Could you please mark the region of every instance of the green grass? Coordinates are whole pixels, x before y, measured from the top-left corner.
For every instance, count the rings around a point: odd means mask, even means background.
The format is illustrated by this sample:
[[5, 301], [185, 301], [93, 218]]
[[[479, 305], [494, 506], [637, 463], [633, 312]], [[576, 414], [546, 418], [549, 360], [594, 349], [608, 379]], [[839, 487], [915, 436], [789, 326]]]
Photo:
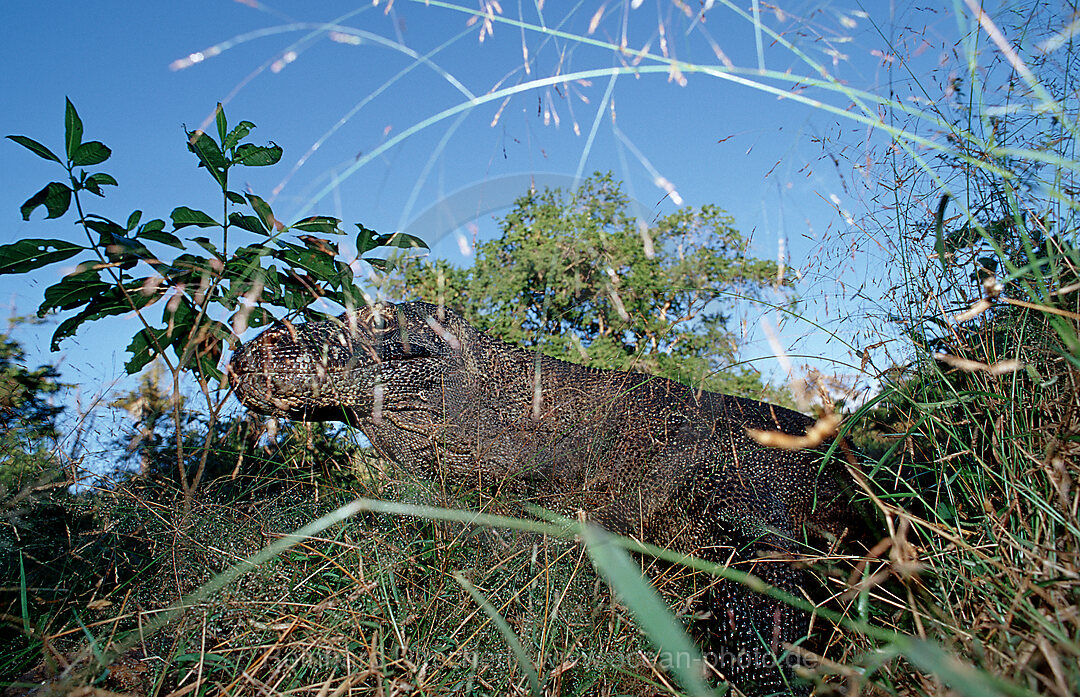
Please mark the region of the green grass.
[[[317, 503], [302, 484], [276, 498], [238, 504], [200, 500], [184, 523], [180, 491], [170, 501], [148, 500], [143, 492], [121, 488], [106, 495], [95, 522], [109, 532], [88, 529], [85, 535], [122, 556], [137, 549], [140, 560], [124, 567], [101, 568], [103, 584], [63, 599], [65, 621], [38, 628], [25, 650], [6, 657], [5, 679], [10, 680], [37, 664], [43, 648], [80, 667], [74, 685], [109, 679], [104, 670], [116, 653], [143, 660], [160, 695], [200, 680], [200, 694], [220, 688], [232, 693], [258, 692], [258, 686], [312, 693], [346, 687], [390, 693], [408, 683], [425, 694], [450, 694], [468, 685], [472, 694], [510, 694], [529, 689], [533, 661], [568, 694], [593, 694], [598, 674], [609, 692], [645, 694], [667, 677], [650, 666], [654, 653], [598, 578], [580, 546], [534, 534], [423, 519], [365, 513], [336, 522], [304, 539], [285, 539], [298, 528], [357, 495], [356, 483], [345, 489], [326, 488]], [[395, 498], [429, 500], [433, 493], [410, 482], [381, 482]], [[242, 561], [276, 543], [293, 545], [246, 565]], [[33, 606], [36, 625], [47, 613], [48, 601]], [[89, 644], [97, 650], [82, 656], [78, 651]]]

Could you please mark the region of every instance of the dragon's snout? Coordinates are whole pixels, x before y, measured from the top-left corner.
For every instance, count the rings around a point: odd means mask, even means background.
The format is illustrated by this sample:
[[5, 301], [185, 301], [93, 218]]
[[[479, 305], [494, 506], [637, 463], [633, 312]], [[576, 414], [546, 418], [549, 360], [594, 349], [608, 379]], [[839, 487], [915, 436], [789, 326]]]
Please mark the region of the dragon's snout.
[[275, 415], [286, 415], [300, 404], [295, 397], [297, 377], [301, 374], [297, 367], [310, 361], [297, 359], [303, 354], [294, 340], [290, 342], [287, 326], [273, 327], [236, 350], [228, 364], [227, 371], [229, 382], [239, 400], [248, 408], [261, 413]]
[[348, 339], [340, 321], [311, 322], [295, 326], [286, 322], [268, 329], [236, 350], [228, 365], [227, 374], [237, 397], [248, 408], [264, 414], [309, 420], [341, 420], [344, 410], [364, 405], [365, 384], [370, 381], [374, 365], [362, 337], [355, 341]]

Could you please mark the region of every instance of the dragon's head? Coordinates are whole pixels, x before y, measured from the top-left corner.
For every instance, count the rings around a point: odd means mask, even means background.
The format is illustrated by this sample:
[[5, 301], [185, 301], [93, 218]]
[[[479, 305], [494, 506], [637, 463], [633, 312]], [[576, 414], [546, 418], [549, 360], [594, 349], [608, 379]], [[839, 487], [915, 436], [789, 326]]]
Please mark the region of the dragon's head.
[[333, 319], [296, 325], [282, 321], [240, 347], [233, 355], [228, 368], [229, 380], [241, 402], [250, 409], [265, 414], [316, 421], [376, 417], [382, 409], [393, 409], [395, 396], [386, 392], [389, 385], [422, 384], [438, 371], [434, 363], [444, 364], [448, 360], [460, 359], [462, 333], [467, 326], [456, 313], [423, 302], [397, 303], [380, 302], [343, 314]]

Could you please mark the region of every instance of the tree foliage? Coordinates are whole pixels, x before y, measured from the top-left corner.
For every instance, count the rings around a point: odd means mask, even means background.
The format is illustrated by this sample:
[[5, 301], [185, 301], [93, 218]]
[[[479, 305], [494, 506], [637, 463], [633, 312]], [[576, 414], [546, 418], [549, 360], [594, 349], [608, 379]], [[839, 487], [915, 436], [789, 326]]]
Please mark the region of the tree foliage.
[[738, 231], [731, 217], [716, 205], [683, 208], [642, 229], [630, 212], [628, 198], [610, 174], [594, 174], [575, 193], [558, 190], [530, 191], [519, 198], [500, 224], [501, 235], [477, 246], [474, 266], [462, 269], [443, 262], [407, 261], [400, 274], [388, 280], [388, 293], [399, 298], [418, 298], [455, 307], [478, 327], [505, 341], [590, 367], [645, 371], [709, 389], [760, 397], [766, 388], [752, 369], [735, 365], [739, 338], [730, 328], [731, 310], [739, 298], [760, 298], [778, 276], [777, 264], [750, 255], [749, 240]]
[[62, 389], [58, 373], [53, 366], [42, 366], [32, 369], [25, 366], [25, 357], [21, 346], [6, 333], [0, 333], [0, 490], [17, 491], [43, 475], [55, 463], [50, 451], [57, 436], [56, 420], [63, 408], [52, 403], [50, 397]]

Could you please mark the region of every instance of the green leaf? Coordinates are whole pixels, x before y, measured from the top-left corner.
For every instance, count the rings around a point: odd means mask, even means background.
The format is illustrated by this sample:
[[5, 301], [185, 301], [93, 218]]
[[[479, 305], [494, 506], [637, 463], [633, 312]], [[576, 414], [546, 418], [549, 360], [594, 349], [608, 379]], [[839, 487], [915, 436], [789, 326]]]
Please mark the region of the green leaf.
[[173, 210], [170, 217], [176, 230], [189, 226], [196, 226], [201, 228], [214, 227], [220, 227], [220, 223], [216, 221], [207, 214], [201, 211], [189, 208], [185, 206], [180, 206]]
[[143, 212], [139, 210], [135, 210], [130, 214], [125, 227], [126, 231], [133, 231], [138, 224], [140, 220]]
[[259, 146], [252, 144], [243, 144], [238, 146], [236, 150], [236, 157], [233, 163], [248, 166], [266, 166], [275, 164], [281, 159], [283, 152], [282, 148], [272, 142], [267, 146]]
[[317, 232], [327, 234], [345, 234], [339, 227], [341, 222], [338, 218], [322, 216], [313, 216], [301, 220], [290, 226], [291, 230], [310, 232]]
[[76, 166], [89, 166], [99, 164], [107, 160], [111, 154], [111, 149], [99, 141], [92, 141], [80, 144], [72, 157], [72, 164]]
[[66, 99], [65, 124], [65, 135], [66, 155], [69, 160], [74, 160], [77, 151], [82, 142], [83, 128], [82, 122], [75, 108], [69, 99]]
[[38, 207], [44, 205], [47, 211], [46, 219], [61, 217], [69, 209], [71, 198], [71, 190], [67, 185], [57, 182], [51, 182], [33, 196], [23, 203], [20, 209], [24, 221], [29, 221], [31, 213]]
[[222, 353], [221, 346], [221, 342], [218, 342], [213, 351], [200, 352], [197, 357], [198, 365], [203, 375], [209, 379], [220, 382], [224, 376], [223, 372], [216, 366]]
[[126, 350], [132, 357], [125, 363], [125, 369], [129, 376], [138, 372], [158, 355], [169, 345], [168, 337], [169, 329], [159, 329], [151, 327], [142, 329], [134, 335]]
[[170, 233], [151, 228], [144, 228], [138, 232], [136, 236], [141, 239], [149, 240], [165, 244], [178, 249], [185, 249], [184, 243], [178, 238]]
[[274, 257], [288, 263], [290, 267], [304, 270], [317, 280], [324, 281], [336, 280], [337, 274], [333, 256], [320, 252], [312, 253], [313, 250], [282, 242], [283, 249], [273, 253]]
[[202, 131], [198, 130], [188, 133], [188, 149], [198, 157], [201, 165], [207, 168], [224, 191], [227, 186], [227, 170], [229, 165], [217, 144], [213, 139]]
[[280, 292], [281, 274], [274, 264], [270, 264], [263, 274], [262, 279], [264, 287], [264, 297], [269, 293], [275, 294]]
[[106, 173], [96, 173], [86, 178], [83, 185], [86, 189], [99, 196], [105, 196], [101, 190], [100, 187], [106, 185], [118, 186], [118, 182], [110, 175]]
[[362, 257], [367, 251], [380, 247], [419, 248], [428, 250], [428, 246], [422, 239], [409, 234], [400, 232], [380, 234], [359, 223], [354, 224], [360, 231], [357, 237], [357, 250]]
[[246, 201], [242, 195], [238, 193], [231, 191], [226, 191], [225, 194], [227, 199], [231, 202], [238, 205], [244, 205]]
[[188, 296], [182, 294], [174, 308], [171, 301], [164, 314], [168, 320], [170, 329], [170, 343], [176, 347], [179, 353], [191, 334], [198, 313], [193, 306]]
[[364, 226], [363, 224], [357, 223], [355, 225], [359, 230], [356, 241], [356, 245], [358, 252], [361, 256], [367, 252], [379, 246], [377, 239], [381, 236], [377, 232]]
[[251, 328], [264, 326], [272, 323], [276, 320], [269, 311], [262, 307], [253, 307], [247, 318], [247, 326]]
[[222, 144], [223, 149], [227, 150], [228, 146], [224, 144], [225, 142], [227, 130], [227, 121], [223, 106], [220, 102], [218, 102], [215, 109], [215, 121], [218, 133], [219, 140]]
[[249, 245], [236, 250], [226, 262], [225, 267], [222, 272], [222, 276], [231, 281], [231, 293], [235, 296], [248, 292], [256, 282], [261, 285], [265, 285], [267, 281], [267, 273], [261, 268], [260, 260], [270, 254], [271, 250], [263, 245]]
[[359, 307], [364, 305], [363, 292], [356, 286], [351, 284], [347, 284], [342, 287], [342, 290], [329, 290], [324, 297], [344, 307]]
[[396, 232], [379, 236], [376, 240], [377, 246], [384, 247], [414, 248], [429, 249], [428, 245], [421, 239], [415, 236], [406, 233]]
[[155, 232], [164, 230], [165, 226], [165, 222], [160, 219], [153, 219], [139, 226], [136, 235], [137, 237], [148, 232]]
[[267, 230], [270, 231], [281, 229], [283, 226], [275, 217], [271, 208], [261, 197], [253, 194], [247, 194], [247, 199], [253, 209], [259, 217]]
[[63, 164], [61, 160], [45, 146], [38, 142], [27, 137], [19, 135], [8, 135], [7, 138], [21, 145], [41, 157], [48, 160], [52, 160], [57, 162]]
[[224, 170], [229, 164], [219, 146], [214, 139], [201, 130], [197, 130], [189, 134], [189, 147], [200, 159], [204, 164], [216, 170]]
[[120, 265], [122, 269], [129, 269], [133, 267], [141, 260], [155, 260], [154, 255], [138, 240], [128, 237], [125, 228], [113, 221], [103, 217], [91, 214], [82, 222], [86, 227], [99, 233], [100, 236], [98, 246], [103, 247], [110, 262]]
[[89, 214], [85, 220], [80, 221], [90, 229], [103, 236], [99, 244], [109, 244], [111, 236], [118, 235], [123, 235], [126, 230], [117, 223], [104, 217], [93, 214]]
[[272, 296], [264, 292], [264, 299], [269, 301], [272, 297], [275, 305], [282, 306], [289, 310], [297, 310], [305, 308], [312, 302], [317, 299], [309, 285], [302, 282], [294, 270], [289, 273], [278, 272], [277, 276], [278, 284], [267, 283], [266, 289], [272, 289], [276, 292]]
[[175, 258], [171, 264], [161, 264], [156, 267], [157, 272], [167, 279], [167, 285], [174, 286], [188, 283], [204, 268], [207, 262], [206, 258], [187, 253], [184, 253]]
[[209, 238], [200, 236], [191, 239], [201, 247], [212, 254], [219, 259], [223, 258], [212, 242]]
[[302, 235], [298, 238], [304, 243], [305, 247], [313, 253], [325, 256], [333, 259], [337, 257], [338, 253], [337, 245], [326, 239], [321, 238], [309, 235]]
[[229, 214], [229, 220], [232, 225], [251, 232], [266, 235], [270, 232], [264, 225], [261, 219], [255, 216], [245, 215], [235, 212]]
[[222, 148], [227, 151], [234, 147], [255, 128], [255, 124], [246, 120], [239, 123], [226, 135], [222, 135]]
[[52, 239], [25, 239], [8, 245], [0, 245], [0, 274], [7, 274], [24, 273], [57, 262], [68, 259], [87, 248], [67, 241]]
[[142, 293], [143, 280], [124, 285], [128, 293], [126, 296], [116, 285], [110, 285], [109, 290], [96, 297], [79, 313], [63, 321], [54, 332], [51, 343], [52, 350], [59, 350], [60, 341], [74, 335], [80, 325], [85, 322], [99, 319], [103, 317], [124, 314], [135, 309], [140, 309], [161, 297], [162, 289], [158, 289], [155, 293], [147, 294]]
[[99, 270], [88, 270], [67, 275], [59, 282], [47, 288], [44, 293], [44, 300], [37, 310], [38, 317], [44, 316], [52, 310], [69, 310], [87, 303], [107, 291], [113, 285], [100, 280]]
[[[113, 234], [107, 243], [106, 252], [107, 256], [112, 263], [120, 263], [122, 269], [128, 269], [134, 267], [138, 261], [145, 260], [156, 261], [156, 257], [139, 241], [122, 234]], [[103, 235], [103, 245], [105, 240]]]

